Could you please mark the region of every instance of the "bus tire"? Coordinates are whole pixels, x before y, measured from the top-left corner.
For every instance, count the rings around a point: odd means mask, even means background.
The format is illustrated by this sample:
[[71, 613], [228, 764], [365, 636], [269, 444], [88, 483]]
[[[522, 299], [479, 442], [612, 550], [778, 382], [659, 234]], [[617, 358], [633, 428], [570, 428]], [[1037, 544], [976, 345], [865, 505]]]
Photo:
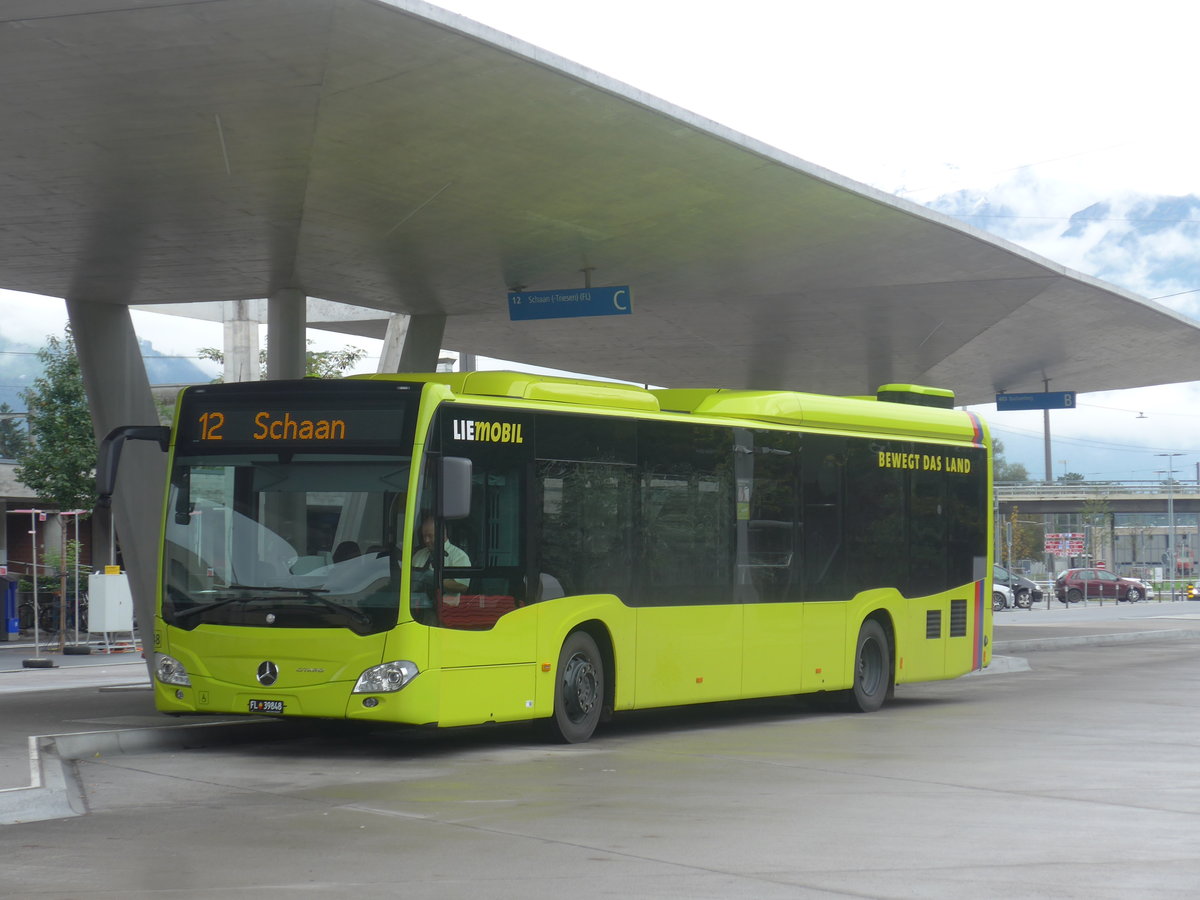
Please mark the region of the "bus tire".
[[889, 645], [883, 628], [876, 619], [868, 619], [862, 625], [857, 641], [854, 664], [854, 683], [849, 697], [852, 711], [863, 712], [872, 712], [880, 708], [888, 695], [891, 682], [891, 657]]
[[565, 743], [581, 743], [589, 740], [599, 722], [604, 705], [605, 680], [603, 658], [593, 638], [585, 631], [576, 631], [569, 634], [560, 651], [555, 684], [554, 712], [549, 721], [550, 735], [553, 739]]

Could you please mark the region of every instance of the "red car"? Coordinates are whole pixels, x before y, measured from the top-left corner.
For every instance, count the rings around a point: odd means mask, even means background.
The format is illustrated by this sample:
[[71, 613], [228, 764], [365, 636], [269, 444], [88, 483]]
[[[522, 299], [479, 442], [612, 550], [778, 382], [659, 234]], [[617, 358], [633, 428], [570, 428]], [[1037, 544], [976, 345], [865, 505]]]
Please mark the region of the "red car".
[[1145, 586], [1139, 580], [1120, 577], [1107, 570], [1090, 568], [1067, 569], [1058, 576], [1054, 584], [1056, 598], [1065, 604], [1078, 602], [1082, 600], [1110, 600], [1136, 602], [1144, 598], [1146, 594]]

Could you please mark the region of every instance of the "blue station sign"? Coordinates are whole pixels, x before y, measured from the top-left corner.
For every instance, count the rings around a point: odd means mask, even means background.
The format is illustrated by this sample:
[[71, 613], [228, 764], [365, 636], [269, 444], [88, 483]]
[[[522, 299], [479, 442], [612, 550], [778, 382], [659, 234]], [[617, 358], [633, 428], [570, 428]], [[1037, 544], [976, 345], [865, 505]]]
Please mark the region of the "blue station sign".
[[508, 297], [510, 321], [520, 321], [539, 319], [627, 315], [632, 312], [631, 293], [629, 286], [606, 286], [575, 289], [523, 292], [509, 292]]
[[1076, 408], [1076, 392], [1070, 391], [1063, 392], [1005, 393], [996, 395], [996, 401], [997, 411], [1017, 411]]

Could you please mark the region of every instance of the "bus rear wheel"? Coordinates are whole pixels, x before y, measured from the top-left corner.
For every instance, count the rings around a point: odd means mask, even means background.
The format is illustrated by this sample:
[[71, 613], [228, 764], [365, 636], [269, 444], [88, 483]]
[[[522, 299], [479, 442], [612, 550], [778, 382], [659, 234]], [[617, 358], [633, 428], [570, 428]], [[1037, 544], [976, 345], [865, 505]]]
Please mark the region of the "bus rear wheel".
[[891, 658], [889, 645], [883, 628], [876, 619], [869, 619], [862, 624], [858, 638], [855, 656], [854, 685], [849, 699], [852, 711], [873, 712], [882, 706], [889, 690], [891, 677]]
[[551, 737], [565, 743], [582, 743], [590, 739], [600, 719], [604, 704], [605, 677], [602, 656], [593, 638], [584, 631], [575, 631], [568, 636], [560, 651], [555, 686], [554, 713], [549, 721]]

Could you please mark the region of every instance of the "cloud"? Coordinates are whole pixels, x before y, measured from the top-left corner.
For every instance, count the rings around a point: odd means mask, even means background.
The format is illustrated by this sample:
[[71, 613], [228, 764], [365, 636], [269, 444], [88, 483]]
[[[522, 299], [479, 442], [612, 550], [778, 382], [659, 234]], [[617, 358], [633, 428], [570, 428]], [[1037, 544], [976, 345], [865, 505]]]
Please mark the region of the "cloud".
[[[1194, 195], [1141, 194], [1130, 190], [1100, 190], [1075, 180], [1050, 179], [1024, 168], [983, 188], [959, 190], [932, 198], [927, 205], [1008, 240], [1067, 267], [1112, 283], [1200, 322], [1200, 199]], [[1200, 382], [1080, 395], [1076, 409], [1051, 412], [1051, 469], [1056, 478], [1064, 468], [1095, 479], [1155, 480], [1156, 452], [1181, 451], [1187, 455], [1178, 461], [1183, 468], [1200, 459]], [[975, 408], [1004, 444], [1007, 460], [1024, 464], [1034, 479], [1046, 476], [1043, 418], [1041, 412], [999, 413], [988, 405]]]
[[1146, 195], [1128, 191], [1098, 192], [1075, 183], [1046, 179], [1030, 171], [1020, 171], [986, 189], [963, 189], [930, 199], [926, 205], [1017, 244], [1069, 268], [1109, 282], [1200, 320], [1200, 275], [1200, 198], [1194, 195]]

